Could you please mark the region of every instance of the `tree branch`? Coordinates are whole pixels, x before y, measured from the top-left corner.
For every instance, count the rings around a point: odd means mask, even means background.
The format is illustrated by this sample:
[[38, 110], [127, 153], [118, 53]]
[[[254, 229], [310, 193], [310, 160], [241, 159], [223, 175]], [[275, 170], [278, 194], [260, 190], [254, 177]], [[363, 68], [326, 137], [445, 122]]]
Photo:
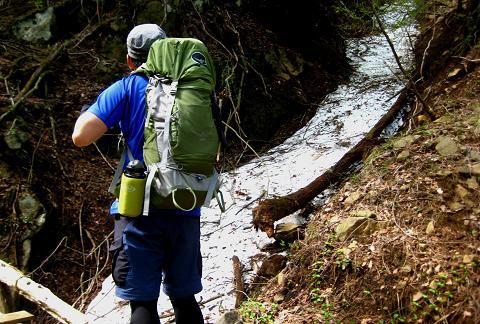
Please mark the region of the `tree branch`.
[[16, 268], [1, 260], [0, 261], [0, 281], [4, 283], [11, 288], [18, 290], [20, 294], [36, 304], [60, 322], [63, 323], [87, 323], [86, 316], [56, 296], [47, 288], [33, 281]]
[[384, 36], [394, 56], [396, 62], [398, 66], [405, 78], [409, 80], [410, 88], [418, 99], [422, 104], [424, 109], [429, 116], [432, 120], [436, 119], [434, 112], [431, 109], [422, 96], [419, 92], [415, 84], [412, 79], [404, 68], [397, 53], [393, 43], [390, 38], [384, 26], [382, 21], [378, 15], [372, 3], [372, 12], [379, 26], [381, 32]]
[[0, 117], [0, 123], [7, 117], [16, 111], [20, 103], [26, 99], [38, 86], [44, 74], [44, 70], [62, 53], [71, 46], [76, 47], [83, 40], [94, 32], [101, 26], [109, 22], [113, 19], [111, 18], [103, 20], [103, 21], [94, 25], [88, 25], [79, 33], [72, 38], [64, 42], [60, 42], [54, 45], [49, 54], [39, 65], [33, 73], [25, 85], [14, 98], [12, 107], [5, 112]]

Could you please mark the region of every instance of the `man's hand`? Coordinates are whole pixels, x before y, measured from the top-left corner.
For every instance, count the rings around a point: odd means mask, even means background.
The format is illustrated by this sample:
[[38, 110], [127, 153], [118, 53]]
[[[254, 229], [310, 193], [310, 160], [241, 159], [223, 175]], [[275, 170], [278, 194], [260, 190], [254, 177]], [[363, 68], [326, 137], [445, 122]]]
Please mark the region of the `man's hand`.
[[83, 147], [91, 144], [101, 137], [108, 129], [104, 122], [99, 118], [95, 115], [87, 111], [79, 116], [76, 122], [72, 136], [73, 143], [79, 147]]

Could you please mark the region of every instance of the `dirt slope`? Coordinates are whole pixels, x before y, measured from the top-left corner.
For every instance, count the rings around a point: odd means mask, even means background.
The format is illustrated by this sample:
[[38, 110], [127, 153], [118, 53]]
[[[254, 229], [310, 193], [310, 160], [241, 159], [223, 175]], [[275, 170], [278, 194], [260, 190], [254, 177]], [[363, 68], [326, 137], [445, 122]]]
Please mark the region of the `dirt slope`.
[[[412, 107], [411, 116], [404, 131], [374, 150], [364, 161], [363, 169], [349, 179], [327, 203], [315, 213], [306, 231], [306, 239], [290, 245], [288, 266], [280, 275], [270, 280], [258, 299], [264, 306], [261, 310], [257, 304], [248, 304], [243, 307], [243, 313], [257, 321], [264, 316], [286, 323], [359, 322], [363, 323], [410, 322], [478, 323], [480, 319], [480, 191], [480, 66], [465, 59], [451, 58], [437, 72], [424, 93], [437, 118], [432, 123]], [[480, 49], [478, 45], [465, 55], [470, 59], [480, 59]]]

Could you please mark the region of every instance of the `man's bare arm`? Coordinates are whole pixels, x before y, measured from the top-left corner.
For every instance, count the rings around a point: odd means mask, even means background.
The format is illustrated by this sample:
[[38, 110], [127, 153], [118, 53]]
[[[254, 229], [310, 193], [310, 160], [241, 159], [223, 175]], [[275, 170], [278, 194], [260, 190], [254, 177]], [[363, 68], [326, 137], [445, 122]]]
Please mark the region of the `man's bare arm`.
[[91, 144], [101, 137], [108, 129], [108, 128], [102, 120], [95, 115], [87, 111], [84, 113], [77, 119], [72, 136], [73, 143], [79, 147], [83, 147]]

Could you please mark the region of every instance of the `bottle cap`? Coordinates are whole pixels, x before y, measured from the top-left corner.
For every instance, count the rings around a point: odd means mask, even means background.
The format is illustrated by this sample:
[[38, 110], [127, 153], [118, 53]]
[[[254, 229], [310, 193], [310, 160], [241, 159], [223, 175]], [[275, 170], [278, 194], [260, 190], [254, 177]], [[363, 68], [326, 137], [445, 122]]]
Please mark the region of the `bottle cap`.
[[141, 178], [145, 176], [145, 165], [142, 161], [138, 160], [134, 160], [129, 162], [125, 170], [125, 175], [129, 177], [137, 178]]

